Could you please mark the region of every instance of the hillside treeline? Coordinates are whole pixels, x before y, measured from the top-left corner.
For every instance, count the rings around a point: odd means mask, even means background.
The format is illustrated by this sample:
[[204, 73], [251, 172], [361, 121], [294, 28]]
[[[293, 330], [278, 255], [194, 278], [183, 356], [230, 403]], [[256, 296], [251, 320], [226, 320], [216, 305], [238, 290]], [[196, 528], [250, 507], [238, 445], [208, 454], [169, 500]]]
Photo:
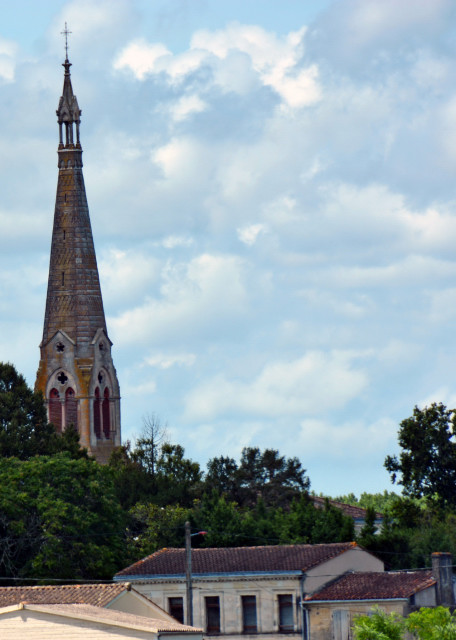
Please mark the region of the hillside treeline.
[[[79, 446], [77, 433], [69, 427], [61, 437], [47, 421], [42, 396], [31, 391], [12, 365], [0, 364], [0, 584], [21, 584], [62, 580], [109, 580], [116, 571], [164, 546], [184, 546], [184, 521], [191, 521], [193, 546], [231, 546], [334, 542], [355, 540], [353, 520], [327, 501], [322, 508], [315, 507], [310, 492], [310, 481], [300, 460], [283, 456], [275, 449], [243, 448], [238, 460], [224, 456], [211, 459], [205, 469], [185, 456], [182, 446], [172, 443], [155, 415], [145, 419], [141, 435], [133, 447], [129, 442], [114, 451], [108, 465], [102, 467]], [[357, 541], [382, 557], [390, 568], [427, 566], [431, 551], [444, 550], [456, 551], [455, 506], [435, 493], [422, 495], [416, 489], [403, 496], [392, 494], [341, 496], [339, 500], [368, 507], [368, 519]], [[375, 530], [375, 511], [384, 512], [384, 523], [381, 532]], [[402, 460], [391, 459], [397, 468]]]

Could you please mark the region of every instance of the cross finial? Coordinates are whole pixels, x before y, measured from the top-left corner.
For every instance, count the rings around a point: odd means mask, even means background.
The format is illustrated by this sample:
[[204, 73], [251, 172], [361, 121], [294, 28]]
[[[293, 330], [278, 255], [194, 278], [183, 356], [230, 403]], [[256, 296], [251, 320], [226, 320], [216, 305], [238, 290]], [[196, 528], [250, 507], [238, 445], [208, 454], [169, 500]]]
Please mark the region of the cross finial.
[[72, 32], [68, 30], [67, 26], [67, 22], [65, 22], [65, 30], [60, 33], [65, 36], [65, 44], [66, 60], [68, 60], [68, 35], [72, 34]]

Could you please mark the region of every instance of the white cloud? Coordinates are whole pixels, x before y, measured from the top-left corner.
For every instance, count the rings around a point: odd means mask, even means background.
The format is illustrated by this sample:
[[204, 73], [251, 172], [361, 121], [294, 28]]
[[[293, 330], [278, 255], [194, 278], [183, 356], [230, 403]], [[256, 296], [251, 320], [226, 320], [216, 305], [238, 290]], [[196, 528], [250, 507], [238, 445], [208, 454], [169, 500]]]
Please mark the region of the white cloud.
[[245, 227], [237, 229], [237, 233], [240, 241], [249, 246], [254, 245], [257, 240], [258, 236], [266, 231], [266, 225], [259, 223], [261, 224], [255, 224], [249, 225]]
[[176, 354], [170, 354], [156, 353], [156, 354], [149, 356], [145, 359], [146, 364], [152, 367], [157, 367], [163, 369], [168, 369], [174, 366], [178, 366], [191, 367], [195, 363], [196, 359], [195, 354], [188, 353]]
[[330, 422], [315, 418], [301, 420], [300, 427], [300, 432], [297, 439], [301, 446], [305, 446], [310, 458], [323, 455], [331, 459], [343, 459], [353, 461], [363, 459], [367, 456], [375, 455], [379, 451], [387, 451], [388, 447], [392, 447], [397, 433], [397, 424], [389, 418], [381, 418], [374, 422], [369, 424], [355, 420], [347, 422]]
[[171, 56], [171, 52], [161, 43], [149, 44], [142, 39], [131, 43], [118, 55], [113, 64], [114, 69], [119, 70], [126, 69], [130, 69], [139, 80], [143, 80], [147, 74], [153, 72], [156, 67], [158, 61], [165, 56]]
[[[189, 51], [173, 56], [165, 46], [159, 43], [153, 44], [147, 43], [143, 40], [132, 42], [122, 50], [114, 62], [114, 69], [129, 69], [140, 80], [144, 80], [147, 75], [166, 72], [172, 82], [181, 81], [183, 77], [206, 65], [212, 68], [214, 81], [226, 91], [238, 91], [242, 94], [251, 83], [248, 79], [248, 71], [242, 68], [242, 59], [245, 66], [251, 65], [263, 84], [274, 89], [287, 106], [294, 108], [303, 107], [314, 103], [321, 99], [321, 90], [318, 80], [318, 69], [315, 64], [303, 69], [299, 65], [303, 50], [303, 40], [306, 28], [290, 33], [285, 38], [279, 38], [257, 26], [249, 26], [232, 23], [222, 30], [214, 31], [200, 30], [193, 36]], [[195, 111], [201, 111], [207, 107], [199, 97], [193, 97], [193, 103], [184, 98], [173, 109], [176, 119], [184, 117], [189, 113], [189, 106]], [[240, 58], [235, 54], [244, 54], [244, 59]]]
[[244, 313], [248, 304], [247, 292], [244, 284], [243, 263], [239, 258], [231, 256], [216, 256], [204, 254], [186, 263], [176, 263], [168, 262], [163, 268], [161, 274], [160, 299], [155, 299], [148, 296], [142, 304], [119, 315], [111, 320], [116, 343], [126, 345], [139, 341], [154, 342], [159, 337], [170, 337], [194, 335], [204, 336], [207, 331], [220, 331], [223, 324]]
[[193, 114], [203, 112], [209, 107], [200, 97], [194, 94], [195, 95], [189, 95], [183, 96], [173, 105], [172, 105], [170, 110], [176, 122], [180, 122], [186, 119]]
[[364, 389], [368, 383], [365, 371], [354, 367], [354, 354], [335, 352], [328, 354], [317, 352], [311, 352], [295, 360], [271, 362], [265, 365], [255, 378], [250, 381], [230, 380], [222, 373], [192, 390], [186, 397], [186, 413], [191, 419], [206, 420], [240, 412], [245, 415], [269, 416], [269, 418], [314, 413], [342, 407]]
[[194, 239], [190, 237], [186, 236], [170, 235], [162, 240], [162, 246], [168, 249], [173, 249], [177, 247], [191, 247], [194, 243]]
[[3, 38], [0, 38], [0, 77], [9, 82], [13, 81], [15, 77], [16, 58], [18, 49], [17, 45], [12, 41], [7, 40]]

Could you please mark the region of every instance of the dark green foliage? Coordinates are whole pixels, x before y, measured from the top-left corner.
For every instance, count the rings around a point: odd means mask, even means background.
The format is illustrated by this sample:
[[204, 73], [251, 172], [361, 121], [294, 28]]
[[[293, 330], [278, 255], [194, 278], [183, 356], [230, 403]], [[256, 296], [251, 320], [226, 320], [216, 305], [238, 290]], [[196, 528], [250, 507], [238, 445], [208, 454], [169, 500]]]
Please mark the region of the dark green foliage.
[[422, 410], [415, 406], [412, 417], [406, 419], [401, 422], [398, 437], [399, 444], [402, 450], [399, 456], [388, 456], [385, 461], [385, 467], [390, 472], [393, 482], [397, 482], [402, 485], [404, 494], [413, 497], [427, 497], [436, 499], [443, 505], [456, 507], [456, 444], [454, 436], [455, 415], [453, 409], [448, 409], [442, 404], [434, 403]]
[[238, 466], [235, 460], [232, 458], [222, 456], [213, 458], [207, 463], [207, 470], [204, 484], [206, 491], [216, 490], [219, 495], [225, 494], [235, 500], [239, 500], [238, 481]]
[[375, 523], [376, 519], [376, 510], [372, 507], [368, 507], [366, 512], [366, 516], [365, 523], [360, 533], [358, 541], [362, 546], [367, 548], [374, 543], [377, 530]]
[[405, 622], [403, 618], [398, 614], [393, 612], [388, 614], [379, 608], [376, 608], [368, 615], [359, 616], [355, 619], [353, 627], [354, 635], [355, 640], [400, 640], [404, 638]]
[[123, 542], [125, 526], [125, 517], [115, 495], [111, 470], [88, 459], [72, 460], [68, 454], [59, 454], [51, 457], [38, 457], [25, 461], [14, 458], [0, 458], [0, 536], [1, 542], [0, 575], [6, 577], [88, 579], [109, 579], [123, 562]]
[[157, 504], [164, 506], [168, 504], [178, 504], [181, 506], [190, 506], [195, 498], [200, 494], [202, 479], [202, 472], [198, 463], [184, 457], [184, 448], [179, 445], [174, 445], [166, 443], [162, 447], [160, 457], [157, 462], [156, 472], [157, 494]]
[[354, 622], [353, 629], [355, 640], [402, 640], [406, 638], [411, 638], [415, 640], [456, 640], [456, 613], [451, 613], [449, 609], [441, 607], [422, 608], [418, 611], [412, 612], [406, 619], [396, 613], [386, 613], [377, 607], [368, 615], [358, 616]]
[[88, 453], [80, 448], [78, 436], [74, 429], [67, 429], [63, 436], [59, 436], [52, 425], [47, 422], [46, 412], [42, 395], [34, 392], [27, 385], [23, 376], [18, 373], [13, 365], [6, 363], [0, 363], [0, 457], [15, 457], [26, 460], [36, 455], [52, 455], [59, 452], [67, 451], [74, 457], [86, 457]]
[[267, 506], [285, 506], [290, 503], [293, 498], [309, 490], [310, 482], [298, 458], [286, 458], [273, 449], [266, 449], [262, 451], [256, 447], [243, 448], [239, 467], [233, 459], [221, 457], [210, 460], [208, 464], [208, 472], [205, 482], [206, 490], [216, 489], [220, 494], [225, 494], [231, 500], [235, 501], [242, 506], [254, 506], [260, 497]]
[[276, 523], [277, 529], [280, 533], [280, 543], [307, 543], [312, 544], [321, 543], [351, 541], [354, 539], [354, 525], [352, 519], [344, 515], [342, 511], [334, 507], [327, 500], [323, 509], [315, 507], [307, 495], [303, 495], [298, 499], [293, 500], [289, 510], [285, 512], [278, 512], [276, 516]]
[[372, 508], [377, 512], [382, 514], [389, 509], [389, 508], [399, 496], [394, 492], [385, 491], [381, 493], [373, 493], [361, 492], [359, 499], [353, 492], [347, 495], [337, 496], [332, 499], [335, 501], [359, 507], [366, 509]]
[[177, 505], [170, 505], [163, 507], [150, 503], [137, 503], [130, 511], [129, 541], [128, 546], [129, 562], [134, 562], [141, 558], [150, 554], [163, 547], [183, 547], [185, 538], [185, 523], [190, 517], [190, 511]]

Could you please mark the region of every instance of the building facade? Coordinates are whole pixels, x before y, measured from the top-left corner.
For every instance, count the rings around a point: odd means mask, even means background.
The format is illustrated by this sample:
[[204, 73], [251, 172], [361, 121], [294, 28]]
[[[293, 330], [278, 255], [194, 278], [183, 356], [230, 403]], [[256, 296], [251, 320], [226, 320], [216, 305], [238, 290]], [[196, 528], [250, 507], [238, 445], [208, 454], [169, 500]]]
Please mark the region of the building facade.
[[72, 88], [70, 69], [71, 64], [67, 57], [64, 63], [64, 85], [57, 111], [59, 131], [58, 158], [58, 179], [51, 248], [48, 285], [42, 342], [40, 346], [40, 359], [35, 388], [44, 394], [49, 420], [60, 433], [71, 424], [78, 430], [81, 444], [101, 462], [106, 462], [113, 448], [121, 444], [120, 417], [120, 390], [111, 353], [112, 344], [108, 336], [82, 169], [82, 149], [80, 141], [80, 109]]
[[[303, 605], [305, 598], [331, 580], [349, 571], [383, 571], [383, 563], [353, 542], [315, 545], [295, 545], [207, 549], [193, 549], [192, 557], [193, 624], [203, 629], [206, 637], [225, 635], [235, 640], [249, 636], [264, 640], [286, 636], [308, 640], [308, 617]], [[163, 549], [118, 573], [114, 580], [130, 580], [138, 590], [179, 620], [188, 622], [186, 605], [185, 549]]]

